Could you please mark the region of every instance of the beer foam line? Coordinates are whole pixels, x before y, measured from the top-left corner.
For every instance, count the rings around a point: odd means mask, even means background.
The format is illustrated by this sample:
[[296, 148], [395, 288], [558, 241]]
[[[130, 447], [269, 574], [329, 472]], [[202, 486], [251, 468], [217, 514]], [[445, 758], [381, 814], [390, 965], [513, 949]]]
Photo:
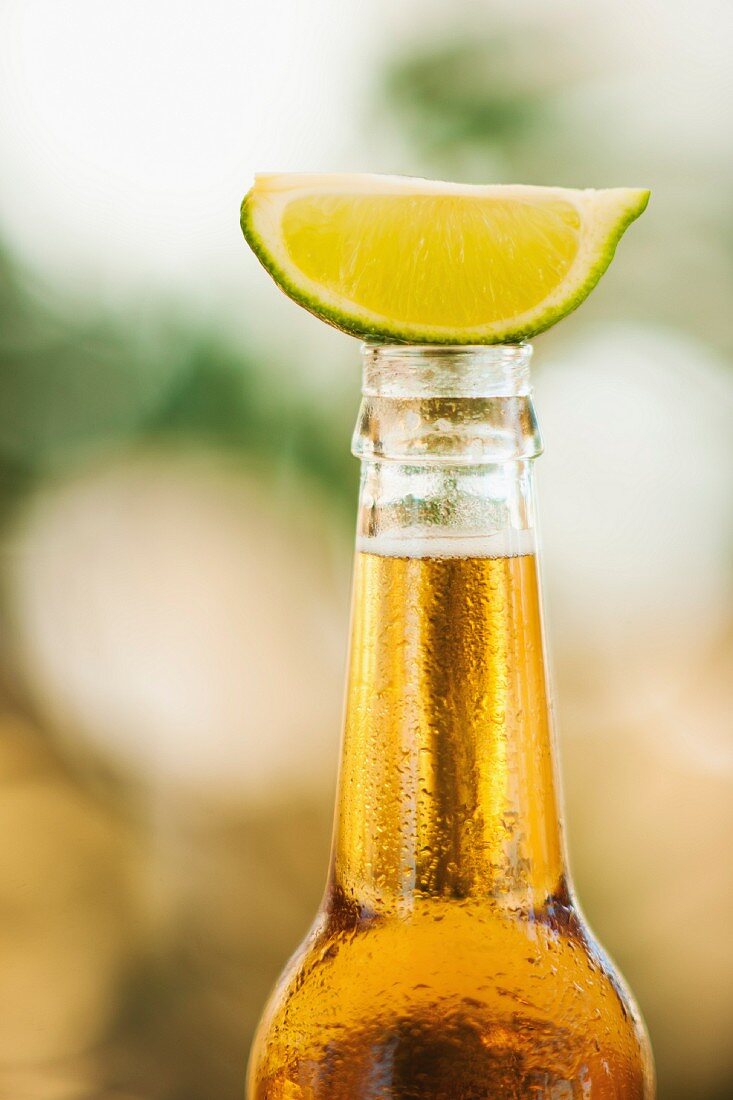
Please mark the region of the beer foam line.
[[534, 530], [503, 530], [490, 535], [470, 536], [435, 536], [419, 533], [400, 535], [381, 534], [374, 536], [357, 536], [356, 547], [358, 551], [388, 557], [415, 558], [501, 558], [530, 555], [537, 551]]

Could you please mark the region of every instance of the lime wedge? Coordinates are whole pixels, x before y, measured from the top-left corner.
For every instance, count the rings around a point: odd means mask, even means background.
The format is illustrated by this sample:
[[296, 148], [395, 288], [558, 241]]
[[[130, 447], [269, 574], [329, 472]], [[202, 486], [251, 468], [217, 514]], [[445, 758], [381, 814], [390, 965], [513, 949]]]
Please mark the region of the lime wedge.
[[246, 240], [282, 291], [318, 317], [352, 334], [415, 343], [463, 344], [509, 342], [527, 338], [548, 328], [584, 301], [608, 266], [624, 230], [646, 207], [650, 192], [640, 189], [581, 190], [519, 185], [472, 186], [401, 177], [349, 174], [260, 174], [241, 205], [241, 225]]

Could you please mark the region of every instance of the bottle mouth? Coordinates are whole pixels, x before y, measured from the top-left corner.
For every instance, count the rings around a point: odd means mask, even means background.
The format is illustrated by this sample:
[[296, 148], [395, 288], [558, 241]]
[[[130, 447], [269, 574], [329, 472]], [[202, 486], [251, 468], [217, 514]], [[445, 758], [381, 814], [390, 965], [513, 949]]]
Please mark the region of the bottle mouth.
[[417, 345], [365, 342], [361, 348], [363, 371], [362, 391], [365, 396], [400, 397], [467, 397], [482, 398], [531, 394], [529, 366], [533, 350], [529, 343], [485, 345]]

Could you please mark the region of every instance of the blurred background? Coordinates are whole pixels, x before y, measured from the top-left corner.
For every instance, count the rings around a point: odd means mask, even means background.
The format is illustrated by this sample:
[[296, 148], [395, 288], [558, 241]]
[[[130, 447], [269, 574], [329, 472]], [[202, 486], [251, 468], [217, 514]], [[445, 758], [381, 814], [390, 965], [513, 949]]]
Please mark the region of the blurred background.
[[653, 188], [650, 210], [622, 243], [617, 261], [583, 309], [536, 342], [536, 393], [547, 450], [539, 468], [548, 599], [572, 865], [587, 915], [637, 993], [656, 1048], [661, 1100], [722, 1100], [733, 1096], [733, 866], [733, 599], [733, 139], [731, 135], [733, 8], [724, 0], [516, 0], [185, 2], [181, 0], [1, 0], [0, 27], [0, 1094], [1, 1100], [240, 1100], [251, 1032], [271, 983], [310, 922], [325, 880], [338, 745], [358, 467], [348, 451], [359, 391], [357, 343], [318, 323], [278, 295], [239, 236], [238, 204], [255, 170], [372, 170], [471, 180]]

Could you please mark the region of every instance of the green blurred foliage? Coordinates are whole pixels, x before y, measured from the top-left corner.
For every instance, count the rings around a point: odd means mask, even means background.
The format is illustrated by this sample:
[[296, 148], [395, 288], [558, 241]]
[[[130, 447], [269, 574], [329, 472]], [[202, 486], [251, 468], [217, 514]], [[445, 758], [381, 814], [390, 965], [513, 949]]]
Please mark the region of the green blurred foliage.
[[452, 42], [436, 51], [435, 46], [396, 62], [387, 70], [384, 91], [392, 108], [401, 116], [403, 128], [430, 159], [453, 165], [462, 146], [478, 145], [506, 158], [507, 152], [537, 135], [545, 117], [547, 106], [547, 90], [535, 73], [531, 85], [517, 73], [512, 50], [514, 39], [510, 37], [478, 42]]
[[219, 335], [179, 321], [139, 315], [123, 323], [113, 317], [79, 317], [57, 297], [44, 296], [24, 279], [5, 254], [0, 253], [0, 517], [35, 484], [71, 465], [94, 461], [107, 449], [159, 439], [188, 440], [231, 451], [275, 469], [294, 469], [326, 486], [335, 507], [353, 514], [355, 471], [347, 446], [320, 407], [294, 386], [287, 390], [272, 381], [272, 363], [264, 364], [245, 347], [232, 345]]

